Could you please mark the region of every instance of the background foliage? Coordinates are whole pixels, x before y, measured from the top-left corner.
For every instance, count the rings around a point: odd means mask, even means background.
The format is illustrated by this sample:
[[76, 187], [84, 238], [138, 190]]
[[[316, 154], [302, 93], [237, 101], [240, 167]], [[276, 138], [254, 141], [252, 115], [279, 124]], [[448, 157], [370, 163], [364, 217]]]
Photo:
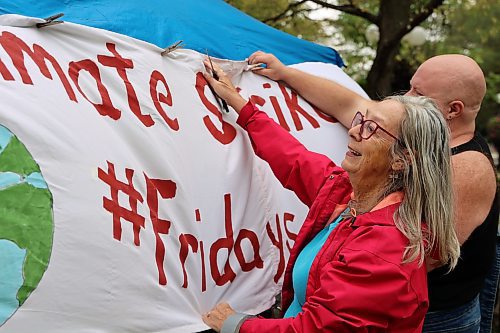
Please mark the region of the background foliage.
[[[495, 0], [336, 0], [225, 0], [230, 4], [269, 25], [304, 39], [330, 46], [339, 51], [347, 65], [345, 71], [366, 89], [373, 99], [409, 89], [409, 80], [420, 63], [432, 56], [445, 53], [457, 53], [469, 55], [479, 63], [485, 74], [488, 87], [487, 95], [477, 120], [477, 128], [500, 148], [500, 116], [498, 111], [500, 104], [500, 65], [498, 59], [500, 28], [500, 2]], [[427, 41], [422, 46], [411, 46], [402, 38], [406, 32], [418, 24], [428, 31]], [[365, 37], [365, 30], [371, 24], [375, 24], [379, 27], [380, 35], [379, 43], [370, 44]], [[394, 54], [390, 54], [382, 48], [394, 44]], [[385, 57], [376, 57], [383, 52]]]

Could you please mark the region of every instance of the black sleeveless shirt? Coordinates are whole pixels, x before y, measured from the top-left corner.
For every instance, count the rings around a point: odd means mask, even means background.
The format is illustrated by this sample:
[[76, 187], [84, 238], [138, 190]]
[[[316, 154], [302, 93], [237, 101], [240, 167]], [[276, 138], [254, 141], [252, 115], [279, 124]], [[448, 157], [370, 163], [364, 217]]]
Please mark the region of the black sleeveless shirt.
[[[457, 265], [454, 270], [447, 274], [448, 267], [442, 267], [431, 271], [428, 275], [428, 280], [429, 300], [430, 304], [429, 311], [433, 311], [451, 309], [463, 305], [475, 298], [478, 294], [483, 286], [484, 280], [494, 260], [499, 215], [498, 194], [498, 190], [489, 213], [484, 222], [476, 228], [461, 247], [460, 258]], [[468, 142], [453, 148], [451, 153], [454, 155], [467, 151], [478, 151], [485, 155], [493, 164], [490, 150], [484, 138], [477, 132], [474, 137]]]

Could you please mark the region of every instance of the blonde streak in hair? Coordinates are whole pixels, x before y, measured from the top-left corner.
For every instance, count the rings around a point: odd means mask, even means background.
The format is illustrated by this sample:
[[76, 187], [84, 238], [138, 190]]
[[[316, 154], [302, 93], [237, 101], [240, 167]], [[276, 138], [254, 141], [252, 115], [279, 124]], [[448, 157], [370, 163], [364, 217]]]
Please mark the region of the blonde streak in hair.
[[447, 178], [441, 174], [442, 166], [438, 164], [443, 159], [438, 156], [440, 150], [435, 142], [436, 134], [439, 130], [429, 113], [423, 110], [417, 114], [416, 121], [426, 124], [430, 127], [426, 132], [424, 127], [418, 138], [419, 142], [414, 143], [421, 146], [418, 149], [427, 151], [427, 154], [420, 154], [419, 157], [422, 173], [421, 177], [423, 196], [426, 200], [423, 203], [423, 218], [427, 223], [429, 230], [428, 246], [425, 253], [429, 254], [437, 246], [440, 257], [444, 262], [448, 261], [448, 253], [442, 249], [446, 248], [440, 239], [440, 235], [446, 235], [445, 224], [441, 222], [447, 220], [446, 214], [449, 210], [445, 207], [439, 207], [442, 202], [444, 206], [442, 195], [447, 186], [440, 181]]
[[[410, 168], [405, 171], [403, 175], [404, 188], [405, 192], [405, 199], [402, 203], [397, 213], [395, 221], [396, 225], [401, 232], [408, 238], [410, 243], [404, 253], [403, 262], [409, 262], [419, 258], [419, 263], [422, 264], [424, 259], [422, 244], [423, 244], [422, 231], [420, 222], [421, 218], [421, 185], [418, 180], [421, 179], [420, 168], [414, 166], [418, 165], [415, 159], [413, 151], [407, 145], [406, 148], [409, 154], [405, 157], [410, 159]], [[402, 139], [408, 143], [408, 140]]]
[[444, 190], [431, 193], [435, 198], [431, 201], [436, 202], [450, 202], [450, 209], [440, 209], [436, 207], [440, 213], [441, 217], [444, 221], [449, 221], [445, 224], [437, 222], [435, 230], [437, 243], [440, 255], [444, 263], [449, 263], [452, 268], [458, 259], [459, 249], [458, 242], [453, 225], [453, 190], [451, 184], [451, 174], [450, 155], [448, 137], [444, 134], [448, 129], [444, 121], [440, 118], [436, 118], [436, 133], [443, 132], [442, 136], [435, 135], [433, 144], [437, 147], [436, 152], [443, 152], [443, 157], [430, 155], [436, 159], [435, 163], [437, 167], [434, 180], [436, 181], [435, 188], [440, 188]]
[[402, 216], [401, 223], [405, 225], [406, 233], [410, 240], [410, 245], [405, 254], [405, 261], [412, 261], [418, 257], [420, 265], [423, 263], [425, 256], [424, 242], [428, 241], [423, 234], [422, 226], [421, 222], [423, 213], [422, 208], [425, 203], [425, 199], [422, 195], [422, 185], [420, 179], [425, 176], [423, 175], [413, 152], [409, 149], [408, 157], [410, 161], [412, 172], [407, 174], [407, 178], [405, 179], [406, 187], [406, 196], [407, 200], [401, 205], [401, 211], [400, 216]]
[[[411, 166], [411, 172], [405, 172], [404, 177], [405, 198], [395, 215], [395, 224], [408, 239], [410, 243], [404, 253], [404, 263], [418, 258], [421, 265], [426, 257], [436, 246], [441, 259], [444, 263], [449, 262], [453, 267], [458, 259], [459, 251], [458, 241], [451, 224], [453, 209], [451, 199], [451, 169], [449, 161], [449, 148], [446, 134], [442, 139], [438, 134], [447, 128], [436, 107], [429, 99], [423, 98], [397, 96], [389, 98], [402, 103], [407, 111], [401, 125], [402, 140], [406, 144]], [[426, 221], [428, 230], [425, 235], [421, 225], [421, 221]], [[412, 135], [402, 135], [412, 133]]]
[[[441, 259], [443, 263], [450, 263], [451, 267], [455, 265], [459, 252], [458, 240], [457, 240], [452, 223], [453, 219], [453, 202], [451, 180], [451, 171], [448, 140], [448, 136], [444, 135], [436, 135], [448, 131], [446, 124], [436, 109], [426, 107], [427, 112], [421, 112], [420, 117], [428, 119], [420, 119], [433, 126], [428, 136], [424, 138], [422, 148], [432, 152], [429, 156], [423, 156], [423, 165], [430, 166], [434, 166], [433, 170], [428, 167], [423, 178], [426, 184], [426, 194], [425, 217], [429, 222], [432, 242], [433, 246], [429, 247], [428, 251], [431, 251], [436, 245]], [[430, 116], [433, 112], [435, 117]]]

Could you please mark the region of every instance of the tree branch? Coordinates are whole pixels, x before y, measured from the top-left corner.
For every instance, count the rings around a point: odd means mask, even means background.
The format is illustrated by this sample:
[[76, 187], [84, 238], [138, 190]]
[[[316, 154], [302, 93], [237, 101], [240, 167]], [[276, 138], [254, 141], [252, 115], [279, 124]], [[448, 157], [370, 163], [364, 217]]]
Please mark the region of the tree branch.
[[379, 21], [380, 20], [378, 16], [364, 10], [354, 5], [353, 1], [349, 1], [350, 5], [335, 5], [330, 3], [326, 0], [309, 0], [309, 1], [317, 4], [327, 8], [333, 9], [349, 14], [363, 18], [370, 22], [378, 25]]
[[444, 0], [430, 0], [417, 14], [410, 18], [409, 24], [410, 28], [407, 30], [409, 31], [413, 29], [415, 27], [419, 25], [424, 21], [433, 13], [435, 9], [439, 7], [443, 4]]
[[301, 6], [303, 4], [309, 0], [300, 0], [300, 1], [292, 3], [290, 3], [286, 9], [284, 11], [277, 15], [263, 20], [261, 21], [267, 24], [275, 22], [286, 17], [287, 16], [289, 11], [295, 12], [297, 8]]

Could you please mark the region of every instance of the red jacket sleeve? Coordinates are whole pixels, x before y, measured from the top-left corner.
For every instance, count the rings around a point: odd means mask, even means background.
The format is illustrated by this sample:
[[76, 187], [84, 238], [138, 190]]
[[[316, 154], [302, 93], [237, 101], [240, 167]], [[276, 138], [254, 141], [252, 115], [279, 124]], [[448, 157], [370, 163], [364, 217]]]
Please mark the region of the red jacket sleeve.
[[[240, 328], [240, 333], [260, 333], [271, 332], [275, 333], [320, 332], [334, 332], [338, 333], [351, 332], [421, 332], [421, 327], [428, 303], [426, 299], [420, 299], [416, 291], [426, 287], [425, 282], [425, 267], [417, 268], [415, 263], [409, 263], [413, 268], [404, 268], [399, 264], [388, 261], [383, 257], [369, 250], [363, 250], [363, 242], [384, 237], [380, 232], [368, 232], [362, 237], [353, 241], [353, 246], [348, 245], [341, 250], [337, 260], [333, 259], [318, 272], [314, 291], [308, 296], [302, 312], [296, 318], [278, 319], [268, 319], [254, 318], [246, 320]], [[392, 240], [386, 237], [385, 245]]]
[[263, 112], [258, 110], [249, 101], [240, 112], [237, 122], [240, 126], [247, 130], [255, 152], [259, 157], [268, 162], [274, 174], [284, 187], [295, 192], [301, 201], [310, 207], [328, 176], [333, 173], [340, 173], [344, 170], [334, 164], [329, 158], [324, 155], [308, 151], [302, 144]]

